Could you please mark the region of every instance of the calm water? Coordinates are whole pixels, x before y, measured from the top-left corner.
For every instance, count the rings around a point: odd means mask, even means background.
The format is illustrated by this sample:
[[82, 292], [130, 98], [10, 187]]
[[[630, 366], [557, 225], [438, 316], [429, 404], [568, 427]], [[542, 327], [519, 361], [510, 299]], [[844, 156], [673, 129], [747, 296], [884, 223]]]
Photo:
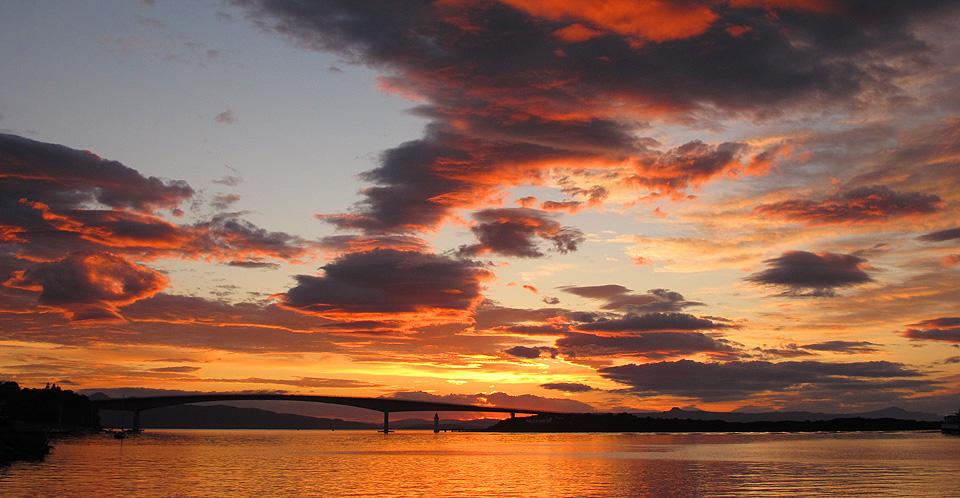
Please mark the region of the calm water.
[[400, 432], [385, 436], [374, 432], [155, 430], [120, 441], [103, 434], [58, 441], [52, 453], [41, 463], [16, 463], [0, 470], [0, 497], [203, 497], [456, 496], [591, 497], [678, 496], [873, 496], [933, 497], [960, 496], [960, 438], [931, 433], [781, 434], [694, 434], [672, 435], [600, 434], [520, 434]]

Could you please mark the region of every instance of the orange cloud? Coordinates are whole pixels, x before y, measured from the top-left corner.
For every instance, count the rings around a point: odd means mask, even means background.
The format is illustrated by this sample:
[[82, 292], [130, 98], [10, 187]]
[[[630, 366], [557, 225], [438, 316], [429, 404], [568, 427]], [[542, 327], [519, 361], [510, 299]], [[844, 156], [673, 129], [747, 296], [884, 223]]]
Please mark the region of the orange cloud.
[[554, 32], [552, 33], [565, 41], [573, 43], [585, 41], [602, 35], [602, 32], [588, 28], [580, 24], [574, 24]]
[[637, 174], [627, 180], [631, 183], [653, 189], [656, 195], [677, 194], [689, 187], [695, 187], [730, 170], [744, 168], [738, 157], [749, 148], [744, 144], [729, 142], [713, 145], [696, 140], [684, 144], [661, 154], [652, 154], [638, 159], [635, 166]]
[[559, 21], [579, 20], [595, 27], [623, 35], [633, 36], [658, 42], [688, 38], [704, 33], [718, 17], [709, 7], [697, 3], [660, 0], [647, 0], [640, 2], [633, 0], [502, 0], [503, 2], [533, 15]]
[[750, 7], [761, 8], [769, 10], [792, 10], [805, 11], [824, 14], [829, 13], [836, 13], [840, 11], [838, 3], [834, 0], [727, 0], [728, 4], [733, 7]]
[[822, 201], [806, 199], [794, 199], [756, 206], [753, 210], [756, 214], [766, 217], [776, 217], [792, 221], [802, 222], [810, 226], [838, 224], [882, 223], [893, 219], [926, 216], [942, 211], [944, 204], [938, 196], [913, 192], [895, 192], [884, 186], [874, 186], [858, 188]]
[[298, 285], [280, 296], [282, 306], [292, 310], [347, 322], [366, 320], [395, 320], [400, 316], [432, 323], [459, 322], [482, 301], [481, 283], [493, 277], [491, 273], [468, 262], [434, 254], [383, 249], [346, 254], [323, 266], [324, 274], [319, 276], [296, 275]]
[[558, 252], [564, 253], [577, 250], [584, 239], [583, 233], [579, 230], [563, 226], [544, 211], [539, 211], [526, 208], [499, 208], [479, 211], [473, 217], [479, 222], [470, 229], [478, 237], [478, 244], [460, 247], [460, 253], [472, 256], [488, 253], [492, 253], [520, 257], [540, 257], [544, 256], [534, 241], [538, 238], [549, 241]]
[[156, 271], [130, 262], [120, 256], [109, 253], [96, 253], [76, 252], [58, 261], [35, 263], [25, 270], [12, 272], [12, 277], [2, 284], [8, 287], [39, 292], [39, 303], [63, 311], [73, 320], [87, 320], [98, 321], [121, 320], [116, 308], [151, 296], [159, 292], [169, 284], [169, 279]]
[[750, 31], [753, 29], [747, 26], [743, 26], [733, 25], [735, 26], [730, 26], [725, 29], [730, 35], [735, 37], [739, 37]]

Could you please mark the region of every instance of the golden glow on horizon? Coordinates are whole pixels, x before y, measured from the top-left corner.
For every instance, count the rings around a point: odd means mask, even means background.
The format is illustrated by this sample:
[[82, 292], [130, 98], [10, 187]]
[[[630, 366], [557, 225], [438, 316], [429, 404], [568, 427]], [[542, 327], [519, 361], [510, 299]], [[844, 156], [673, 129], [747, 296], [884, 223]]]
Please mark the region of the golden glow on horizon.
[[[208, 391], [284, 391], [366, 396], [394, 395], [592, 405], [599, 409], [689, 407], [718, 410], [836, 406], [871, 409], [885, 403], [940, 410], [960, 392], [957, 313], [960, 225], [960, 102], [954, 97], [960, 52], [949, 31], [960, 11], [941, 2], [865, 3], [854, 12], [835, 0], [438, 0], [398, 13], [393, 2], [260, 5], [256, 0], [230, 6], [128, 4], [112, 13], [124, 38], [81, 19], [104, 17], [105, 5], [66, 4], [47, 12], [25, 5], [0, 22], [31, 29], [0, 30], [0, 61], [20, 68], [0, 90], [0, 176], [0, 210], [0, 377], [34, 386], [55, 381], [73, 389], [132, 388]], [[145, 102], [159, 110], [144, 120]]]

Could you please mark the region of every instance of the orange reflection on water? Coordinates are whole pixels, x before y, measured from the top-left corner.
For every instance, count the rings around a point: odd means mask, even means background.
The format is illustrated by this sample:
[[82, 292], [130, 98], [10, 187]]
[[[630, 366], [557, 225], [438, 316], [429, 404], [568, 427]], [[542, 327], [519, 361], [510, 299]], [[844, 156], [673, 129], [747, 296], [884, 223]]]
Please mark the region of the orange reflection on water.
[[350, 496], [624, 496], [920, 496], [946, 496], [955, 491], [955, 476], [960, 467], [960, 446], [955, 439], [932, 433], [878, 434], [683, 434], [672, 435], [604, 434], [524, 434], [403, 432], [387, 435], [362, 431], [170, 431], [151, 431], [122, 441], [102, 435], [56, 441], [56, 449], [41, 463], [17, 463], [0, 471], [0, 495], [5, 497], [176, 496], [228, 497], [249, 496], [305, 497]]

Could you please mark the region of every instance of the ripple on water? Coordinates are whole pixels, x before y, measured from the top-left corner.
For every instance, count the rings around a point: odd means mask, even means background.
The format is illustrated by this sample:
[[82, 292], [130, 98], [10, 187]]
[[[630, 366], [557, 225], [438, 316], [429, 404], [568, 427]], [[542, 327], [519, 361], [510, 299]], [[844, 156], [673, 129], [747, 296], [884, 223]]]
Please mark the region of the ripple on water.
[[130, 497], [209, 498], [255, 496], [297, 497], [364, 496], [508, 496], [543, 497], [566, 496], [601, 497], [669, 496], [752, 497], [812, 495], [825, 496], [948, 496], [955, 492], [960, 462], [960, 440], [931, 433], [879, 434], [519, 434], [400, 432], [388, 435], [356, 431], [157, 431], [118, 441], [104, 434], [56, 441], [54, 451], [41, 463], [18, 463], [0, 470], [0, 495], [6, 498], [126, 496]]

